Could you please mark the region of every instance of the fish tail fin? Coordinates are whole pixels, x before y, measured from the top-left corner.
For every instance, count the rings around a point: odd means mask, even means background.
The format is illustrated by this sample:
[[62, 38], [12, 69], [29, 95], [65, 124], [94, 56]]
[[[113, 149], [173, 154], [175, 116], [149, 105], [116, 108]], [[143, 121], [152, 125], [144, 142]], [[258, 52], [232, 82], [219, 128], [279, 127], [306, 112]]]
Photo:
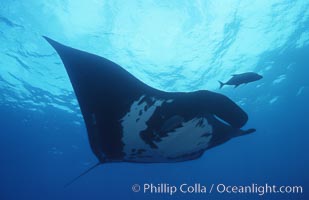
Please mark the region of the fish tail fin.
[[222, 83], [224, 82], [218, 81], [220, 85], [220, 86], [219, 90], [220, 89], [226, 84]]
[[76, 177], [72, 180], [66, 184], [65, 184], [64, 188], [65, 186], [65, 188], [69, 186], [79, 179], [79, 178], [83, 176], [92, 170], [97, 167], [101, 164], [103, 163], [99, 162], [89, 168], [78, 176]]

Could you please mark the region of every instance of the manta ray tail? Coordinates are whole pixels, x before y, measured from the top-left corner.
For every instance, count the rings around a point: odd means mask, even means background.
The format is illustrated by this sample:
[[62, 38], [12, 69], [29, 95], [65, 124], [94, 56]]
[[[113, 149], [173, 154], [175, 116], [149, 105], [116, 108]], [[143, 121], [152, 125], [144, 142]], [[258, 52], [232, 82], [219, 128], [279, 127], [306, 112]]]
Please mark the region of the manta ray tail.
[[220, 88], [218, 89], [220, 89], [226, 84], [222, 83], [224, 82], [218, 81], [220, 84]]
[[76, 177], [65, 185], [64, 187], [68, 187], [69, 186], [79, 179], [79, 178], [83, 176], [95, 168], [102, 164], [103, 163], [99, 162], [89, 168], [78, 176]]

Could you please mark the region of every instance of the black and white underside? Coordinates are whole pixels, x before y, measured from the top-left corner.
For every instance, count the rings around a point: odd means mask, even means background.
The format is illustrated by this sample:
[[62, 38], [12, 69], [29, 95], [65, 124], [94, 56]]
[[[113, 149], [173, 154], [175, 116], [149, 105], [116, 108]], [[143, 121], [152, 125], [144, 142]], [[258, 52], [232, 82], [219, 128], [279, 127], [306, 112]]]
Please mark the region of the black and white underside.
[[[199, 156], [203, 151], [209, 147], [212, 136], [213, 129], [205, 117], [196, 117], [186, 120], [181, 115], [165, 116], [162, 114], [155, 111], [164, 104], [166, 106], [173, 103], [173, 99], [166, 100], [158, 99], [154, 97], [148, 97], [143, 95], [131, 105], [129, 112], [121, 119], [121, 122], [123, 133], [122, 141], [124, 145], [123, 152], [125, 153], [124, 160], [136, 162], [171, 162], [187, 160], [192, 157]], [[150, 119], [155, 117], [156, 118], [160, 118], [164, 121], [160, 127], [151, 127]]]

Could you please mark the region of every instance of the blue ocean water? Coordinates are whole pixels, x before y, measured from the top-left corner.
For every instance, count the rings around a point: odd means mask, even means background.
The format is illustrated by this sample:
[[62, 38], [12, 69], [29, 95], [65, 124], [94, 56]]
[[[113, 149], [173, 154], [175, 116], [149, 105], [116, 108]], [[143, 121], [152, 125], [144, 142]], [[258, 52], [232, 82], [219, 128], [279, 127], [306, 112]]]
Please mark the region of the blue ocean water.
[[[60, 199], [261, 199], [308, 199], [309, 177], [308, 137], [309, 91], [308, 66], [309, 56], [309, 2], [305, 0], [243, 1], [239, 0], [187, 1], [150, 1], [55, 0], [37, 1], [33, 0], [7, 1], [0, 2], [0, 89], [0, 200], [27, 199], [39, 200]], [[67, 45], [105, 57], [116, 62], [147, 84], [164, 91], [193, 91], [205, 89], [221, 93], [231, 98], [249, 114], [249, 120], [245, 128], [257, 128], [254, 134], [236, 138], [205, 153], [200, 159], [188, 162], [169, 164], [137, 164], [119, 163], [102, 165], [87, 174], [69, 187], [64, 188], [65, 184], [97, 162], [89, 146], [85, 125], [73, 90], [60, 58], [41, 36], [43, 34]], [[303, 194], [291, 194], [231, 193], [184, 193], [178, 192], [172, 195], [167, 193], [133, 192], [131, 187], [135, 184], [152, 184], [167, 184], [171, 186], [185, 184], [193, 185], [199, 183], [208, 187], [221, 184], [233, 186], [259, 185], [302, 186]], [[220, 90], [218, 80], [227, 81], [231, 75], [248, 71], [254, 71], [263, 75], [262, 80], [235, 88], [227, 86]]]

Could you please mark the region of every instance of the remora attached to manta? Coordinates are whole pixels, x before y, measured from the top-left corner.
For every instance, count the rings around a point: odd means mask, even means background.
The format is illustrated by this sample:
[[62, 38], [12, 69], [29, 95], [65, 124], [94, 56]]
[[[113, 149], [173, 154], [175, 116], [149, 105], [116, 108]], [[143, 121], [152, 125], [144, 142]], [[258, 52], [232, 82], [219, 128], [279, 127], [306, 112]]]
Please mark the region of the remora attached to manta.
[[205, 90], [190, 92], [166, 92], [158, 90], [147, 85], [110, 60], [82, 51], [65, 46], [49, 38], [45, 37], [58, 53], [62, 60], [74, 89], [86, 126], [90, 145], [93, 152], [100, 162], [92, 168], [100, 164], [110, 162], [122, 162], [154, 163], [186, 161], [199, 158], [206, 150], [221, 144], [234, 137], [254, 132], [256, 129], [243, 130], [239, 129], [249, 120], [247, 114], [229, 98], [220, 94]]

